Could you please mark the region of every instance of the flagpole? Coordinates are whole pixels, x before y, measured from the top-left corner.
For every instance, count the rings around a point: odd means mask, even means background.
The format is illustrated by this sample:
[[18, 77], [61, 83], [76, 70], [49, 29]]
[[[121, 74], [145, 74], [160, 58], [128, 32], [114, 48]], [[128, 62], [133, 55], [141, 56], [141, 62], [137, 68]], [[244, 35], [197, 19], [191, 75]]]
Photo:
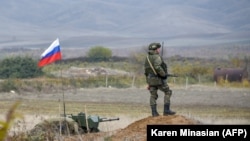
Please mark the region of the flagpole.
[[65, 108], [65, 104], [64, 91], [63, 84], [62, 71], [61, 62], [60, 65], [60, 77], [62, 85], [62, 89], [63, 93], [62, 91], [63, 95], [63, 104], [64, 116], [66, 119], [66, 114], [65, 110], [66, 112]]
[[[38, 62], [38, 66], [41, 67], [43, 67], [54, 62], [62, 59], [60, 48], [60, 45], [58, 37], [55, 41], [53, 41], [51, 45], [42, 53], [40, 61]], [[65, 108], [64, 93], [63, 84], [62, 75], [62, 71], [61, 60], [59, 64], [60, 68], [60, 78], [62, 82], [63, 99], [64, 116], [65, 117], [66, 117]]]

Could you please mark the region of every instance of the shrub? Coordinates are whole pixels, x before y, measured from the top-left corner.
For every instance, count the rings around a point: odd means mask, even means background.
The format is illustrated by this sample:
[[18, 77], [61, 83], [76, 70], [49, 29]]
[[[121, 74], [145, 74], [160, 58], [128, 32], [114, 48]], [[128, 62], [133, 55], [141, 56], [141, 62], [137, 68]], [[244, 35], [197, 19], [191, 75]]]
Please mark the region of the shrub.
[[1, 61], [0, 64], [0, 77], [1, 79], [12, 78], [32, 78], [37, 76], [41, 76], [42, 75], [42, 71], [37, 66], [37, 62], [33, 59], [29, 57], [10, 57], [12, 58], [7, 58]]
[[87, 54], [89, 58], [93, 61], [105, 61], [109, 60], [112, 56], [112, 51], [109, 49], [101, 46], [98, 46], [91, 48], [88, 52]]

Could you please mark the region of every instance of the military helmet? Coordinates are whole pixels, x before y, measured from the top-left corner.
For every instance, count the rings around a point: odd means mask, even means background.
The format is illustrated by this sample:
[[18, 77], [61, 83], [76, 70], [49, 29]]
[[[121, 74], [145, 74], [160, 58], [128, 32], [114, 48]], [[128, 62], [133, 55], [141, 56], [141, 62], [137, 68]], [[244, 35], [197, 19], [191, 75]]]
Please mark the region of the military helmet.
[[148, 47], [149, 50], [156, 50], [156, 49], [161, 47], [161, 44], [159, 43], [151, 43]]

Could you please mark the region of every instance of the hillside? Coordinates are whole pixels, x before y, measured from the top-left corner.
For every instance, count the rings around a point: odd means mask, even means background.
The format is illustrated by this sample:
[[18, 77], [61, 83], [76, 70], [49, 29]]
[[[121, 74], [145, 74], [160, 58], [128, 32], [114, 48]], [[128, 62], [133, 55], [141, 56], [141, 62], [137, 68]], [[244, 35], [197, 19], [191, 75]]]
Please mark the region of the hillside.
[[44, 48], [57, 37], [60, 38], [63, 48], [85, 48], [97, 45], [102, 45], [120, 49], [126, 47], [139, 47], [153, 41], [166, 41], [171, 46], [188, 46], [210, 44], [228, 43], [242, 41], [249, 42], [249, 31], [250, 27], [249, 16], [250, 10], [249, 8], [250, 2], [247, 0], [236, 1], [238, 0], [218, 1], [208, 0], [204, 1], [190, 0], [185, 2], [178, 0], [161, 0], [155, 1], [147, 0], [143, 0], [136, 2], [132, 0], [121, 1], [113, 0], [104, 1], [94, 0], [77, 1], [55, 0], [32, 1], [28, 0], [20, 0], [18, 1], [1, 1], [0, 4], [0, 26], [1, 30], [0, 37], [0, 48], [17, 48], [21, 47], [38, 48]]
[[[222, 59], [228, 59], [234, 57], [240, 57], [242, 58], [246, 56], [249, 56], [250, 48], [250, 44], [233, 43], [231, 44], [208, 45], [198, 46], [169, 46], [165, 41], [164, 52], [164, 57], [166, 58], [174, 56], [188, 57], [203, 58], [209, 59], [213, 58]], [[25, 47], [19, 48], [0, 48], [0, 59], [11, 56], [29, 56], [33, 57], [38, 60], [40, 56], [44, 51], [50, 43], [46, 44], [43, 49], [37, 49]], [[130, 57], [134, 55], [132, 54], [138, 54], [147, 53], [147, 46], [149, 46], [145, 44], [138, 47], [134, 48], [133, 47], [128, 45], [127, 47], [121, 48], [111, 48], [108, 46], [104, 46], [111, 49], [112, 51], [113, 56], [124, 57]], [[63, 60], [70, 59], [72, 59], [80, 57], [86, 57], [87, 52], [91, 48], [67, 48], [62, 45], [61, 49]]]

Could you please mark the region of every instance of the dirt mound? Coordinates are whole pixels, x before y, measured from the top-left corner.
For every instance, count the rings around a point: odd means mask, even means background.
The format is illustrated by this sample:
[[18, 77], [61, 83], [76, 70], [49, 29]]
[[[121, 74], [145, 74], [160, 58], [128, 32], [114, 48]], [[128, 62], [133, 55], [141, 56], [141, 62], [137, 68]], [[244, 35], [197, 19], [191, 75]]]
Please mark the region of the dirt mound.
[[154, 125], [161, 124], [159, 125], [176, 124], [200, 124], [200, 122], [190, 119], [180, 115], [173, 115], [171, 116], [165, 116], [151, 117], [151, 116], [137, 121], [129, 125], [125, 128], [124, 129], [120, 129], [117, 133], [112, 136], [112, 141], [116, 141], [131, 140], [142, 141], [146, 141], [146, 132], [147, 125], [154, 124]]

